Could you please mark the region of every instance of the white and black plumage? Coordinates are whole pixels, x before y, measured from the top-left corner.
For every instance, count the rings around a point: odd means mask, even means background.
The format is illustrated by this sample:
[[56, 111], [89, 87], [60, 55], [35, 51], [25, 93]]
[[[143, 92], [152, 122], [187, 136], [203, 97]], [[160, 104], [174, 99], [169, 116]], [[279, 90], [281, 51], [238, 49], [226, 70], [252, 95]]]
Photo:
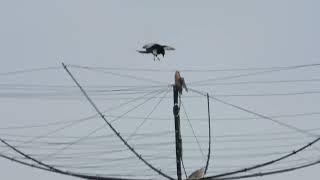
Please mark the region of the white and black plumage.
[[167, 50], [175, 50], [175, 48], [165, 45], [162, 45], [154, 43], [150, 43], [145, 45], [144, 44], [143, 49], [146, 49], [144, 50], [138, 50], [138, 52], [143, 53], [148, 53], [146, 54], [150, 53], [154, 55], [154, 62], [155, 60], [156, 59], [160, 60], [161, 59], [157, 56], [160, 54], [164, 57], [166, 49]]

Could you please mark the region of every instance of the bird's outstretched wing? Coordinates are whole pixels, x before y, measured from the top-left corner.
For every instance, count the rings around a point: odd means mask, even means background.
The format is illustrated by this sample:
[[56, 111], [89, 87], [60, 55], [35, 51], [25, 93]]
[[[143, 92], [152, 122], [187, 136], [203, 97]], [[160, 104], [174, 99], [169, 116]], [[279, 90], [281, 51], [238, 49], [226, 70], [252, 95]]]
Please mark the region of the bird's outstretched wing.
[[164, 50], [175, 50], [175, 48], [168, 46], [164, 46]]
[[137, 51], [137, 52], [146, 54], [147, 53], [149, 52], [138, 50]]
[[146, 49], [151, 47], [155, 45], [155, 43], [150, 43], [145, 45], [141, 48], [143, 48]]

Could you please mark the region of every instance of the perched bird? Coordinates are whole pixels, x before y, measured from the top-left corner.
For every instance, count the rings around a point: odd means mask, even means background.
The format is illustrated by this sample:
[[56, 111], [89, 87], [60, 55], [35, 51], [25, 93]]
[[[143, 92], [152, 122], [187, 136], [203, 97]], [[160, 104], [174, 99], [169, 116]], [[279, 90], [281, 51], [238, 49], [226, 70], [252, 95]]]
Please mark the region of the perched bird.
[[199, 169], [192, 173], [187, 179], [188, 180], [198, 180], [204, 177], [205, 173], [204, 171], [206, 170], [204, 168], [200, 168], [202, 169]]
[[179, 93], [182, 94], [182, 91], [184, 88], [187, 93], [188, 91], [188, 89], [185, 82], [184, 78], [180, 76], [180, 72], [178, 71], [176, 71], [175, 74], [175, 84], [178, 89]]
[[164, 58], [165, 52], [167, 50], [175, 50], [175, 48], [165, 45], [162, 45], [154, 43], [151, 43], [144, 45], [143, 48], [144, 49], [146, 50], [138, 50], [138, 52], [143, 53], [148, 53], [146, 54], [150, 53], [154, 55], [154, 62], [157, 58], [159, 60], [161, 59], [157, 56], [161, 53]]

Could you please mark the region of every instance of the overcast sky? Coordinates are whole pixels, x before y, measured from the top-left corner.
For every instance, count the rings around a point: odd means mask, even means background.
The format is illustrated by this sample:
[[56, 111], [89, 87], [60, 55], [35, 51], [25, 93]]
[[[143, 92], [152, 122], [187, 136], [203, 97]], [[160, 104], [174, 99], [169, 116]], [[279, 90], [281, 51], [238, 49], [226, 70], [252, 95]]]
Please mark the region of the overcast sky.
[[[7, 72], [32, 68], [60, 66], [61, 62], [85, 66], [104, 67], [139, 68], [168, 70], [179, 69], [224, 69], [258, 67], [271, 67], [318, 63], [320, 62], [320, 20], [320, 2], [316, 0], [267, 0], [263, 1], [251, 0], [189, 1], [157, 1], [143, 0], [139, 1], [101, 0], [86, 1], [82, 0], [32, 0], [25, 1], [13, 0], [0, 0], [0, 72]], [[30, 125], [39, 122], [51, 122], [54, 118], [83, 117], [94, 112], [87, 102], [83, 98], [79, 106], [73, 106], [67, 112], [63, 112], [70, 104], [41, 99], [35, 100], [26, 98], [22, 100], [18, 97], [8, 98], [1, 95], [0, 100], [0, 106], [1, 128], [19, 124]], [[320, 96], [316, 94], [311, 97], [287, 97], [286, 101], [282, 100], [263, 99], [228, 99], [234, 103], [239, 104], [265, 114], [285, 114], [296, 112], [302, 113], [318, 111]], [[51, 72], [42, 72], [37, 74], [12, 76], [0, 76], [0, 84], [63, 84], [74, 85], [66, 73], [62, 70]], [[7, 160], [0, 159], [1, 179], [52, 179], [70, 180], [75, 178], [56, 175], [16, 164]], [[313, 83], [300, 86], [285, 86], [278, 89], [274, 86], [269, 89], [243, 86], [237, 90], [233, 87], [208, 87], [204, 90], [220, 94], [239, 93], [278, 92], [315, 91], [320, 89], [320, 83]], [[162, 61], [154, 62], [151, 55], [142, 55], [135, 52], [148, 42], [156, 42], [165, 44], [175, 47], [177, 51], [167, 52]], [[318, 177], [319, 166], [309, 168], [289, 173], [257, 178], [264, 180], [280, 180], [284, 179], [299, 180], [303, 178], [312, 180]], [[264, 76], [264, 80], [274, 80], [290, 78], [310, 79], [319, 77], [319, 69], [313, 68], [287, 73]], [[174, 72], [160, 75], [130, 74], [151, 78], [168, 84], [172, 83]], [[83, 82], [88, 82], [94, 85], [101, 83], [112, 85], [117, 82], [103, 77], [98, 81], [94, 77], [82, 75]], [[188, 82], [211, 78], [211, 74], [203, 75], [182, 72]], [[250, 126], [233, 126], [229, 128], [226, 124], [220, 126], [229, 129], [257, 129], [264, 128], [258, 124]], [[229, 111], [225, 109], [217, 113], [222, 116], [227, 117]], [[311, 121], [315, 123], [304, 128], [320, 127], [320, 122]], [[200, 108], [195, 108], [190, 105], [189, 109], [200, 112]], [[261, 79], [255, 77], [244, 81]], [[214, 132], [223, 133], [221, 128]], [[235, 112], [233, 115], [246, 116]], [[81, 70], [76, 74], [81, 77]], [[36, 118], [32, 121], [27, 117]], [[128, 84], [135, 83], [127, 80]], [[302, 122], [295, 125], [307, 124]], [[225, 74], [217, 74], [218, 77]], [[47, 103], [51, 105], [46, 107]]]

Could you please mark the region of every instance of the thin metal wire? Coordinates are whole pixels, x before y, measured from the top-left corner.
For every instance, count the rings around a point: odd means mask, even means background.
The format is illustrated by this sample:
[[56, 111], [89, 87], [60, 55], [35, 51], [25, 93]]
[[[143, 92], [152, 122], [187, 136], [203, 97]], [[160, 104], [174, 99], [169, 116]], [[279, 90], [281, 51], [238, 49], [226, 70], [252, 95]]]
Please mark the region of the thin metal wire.
[[139, 130], [145, 123], [149, 118], [151, 115], [156, 109], [160, 104], [166, 95], [168, 94], [169, 90], [167, 90], [164, 94], [162, 98], [160, 98], [160, 99], [157, 103], [152, 109], [149, 113], [143, 120], [135, 129], [128, 137], [127, 142], [132, 139]]
[[0, 140], [1, 142], [5, 144], [13, 150], [19, 154], [32, 161], [38, 164], [39, 164], [39, 166], [17, 160], [13, 158], [11, 158], [2, 154], [0, 154], [1, 157], [8, 159], [21, 164], [36, 168], [48, 171], [66, 175], [71, 176], [77, 177], [85, 179], [105, 180], [131, 180], [133, 179], [115, 178], [106, 177], [90, 176], [78, 173], [71, 172], [69, 171], [65, 171], [58, 169], [53, 166], [47, 164], [37, 160], [30, 156], [24, 153], [11, 145], [5, 141], [1, 139]]
[[[48, 155], [43, 159], [42, 160], [49, 158], [51, 158], [72, 146], [84, 140], [85, 140], [92, 135], [105, 128], [107, 124], [104, 124], [104, 125], [97, 128], [92, 131], [86, 135], [78, 139], [77, 140], [67, 144], [66, 146], [58, 150], [54, 153]], [[150, 96], [150, 98], [144, 101], [130, 109], [121, 115], [117, 117], [110, 121], [110, 122], [114, 122], [122, 118], [122, 116], [124, 116], [130, 112], [136, 109], [142, 105], [146, 103], [153, 98], [151, 98]]]
[[47, 67], [35, 68], [20, 70], [8, 72], [4, 72], [0, 73], [0, 76], [17, 75], [18, 74], [28, 73], [40, 71], [51, 70], [61, 69], [60, 67], [54, 66], [51, 66]]
[[[282, 122], [270, 117], [260, 114], [242, 107], [229, 103], [225, 101], [212, 96], [209, 96], [210, 98], [215, 100], [226, 105], [231, 106], [235, 108], [246, 112], [262, 118], [265, 119], [275, 122], [277, 124], [295, 131], [303, 134], [310, 137], [319, 137], [319, 135], [315, 134], [305, 130], [301, 129], [289, 124]], [[207, 96], [203, 92], [189, 88], [190, 90], [196, 93], [201, 94], [204, 96]]]
[[164, 84], [166, 85], [167, 83], [151, 79], [139, 77], [134, 76], [126, 74], [122, 74], [116, 73], [106, 70], [100, 69], [101, 70], [94, 69], [87, 67], [72, 66], [74, 67], [88, 70], [95, 71], [106, 74], [109, 74], [115, 76], [127, 78], [141, 81], [150, 82], [157, 84]]
[[262, 71], [250, 73], [241, 74], [228, 76], [221, 77], [215, 78], [211, 78], [204, 80], [196, 81], [188, 83], [189, 85], [193, 85], [201, 83], [206, 82], [206, 83], [210, 81], [226, 80], [249, 76], [256, 75], [266, 74], [276, 72], [291, 70], [302, 68], [311, 67], [320, 66], [320, 64], [316, 63], [314, 64], [305, 64], [301, 65], [291, 66], [275, 69]]
[[164, 177], [168, 179], [174, 180], [175, 179], [171, 177], [164, 173], [160, 170], [156, 168], [148, 162], [130, 146], [120, 134], [110, 123], [105, 117], [95, 104], [91, 99], [86, 92], [77, 81], [68, 69], [66, 65], [62, 63], [63, 66], [72, 79], [77, 85], [80, 89], [81, 91], [93, 107], [101, 117], [108, 125], [112, 130], [127, 147], [136, 155], [138, 159], [139, 159], [143, 162], [153, 170]]
[[181, 101], [182, 108], [183, 106], [184, 113], [188, 122], [189, 125], [192, 131], [193, 135], [193, 136], [195, 139], [197, 143], [199, 150], [200, 151], [202, 156], [205, 161], [206, 161], [206, 158], [203, 151], [199, 141], [196, 134], [191, 122], [190, 121], [190, 120], [187, 113], [186, 112], [185, 108], [183, 103]]
[[[208, 72], [219, 72], [238, 71], [254, 71], [276, 69], [283, 69], [285, 68], [297, 66], [298, 65], [293, 65], [295, 66], [283, 66], [263, 67], [259, 67], [239, 68], [211, 69], [182, 69], [179, 71], [188, 72], [201, 72], [199, 73]], [[72, 67], [85, 68], [97, 69], [104, 70], [124, 71], [132, 71], [136, 72], [140, 71], [145, 72], [174, 72], [177, 70], [173, 69], [169, 70], [168, 69], [142, 68], [137, 68], [117, 67], [103, 67], [85, 66], [72, 64], [68, 64], [68, 66]], [[306, 65], [317, 65], [315, 64], [303, 64]]]
[[311, 162], [303, 165], [297, 166], [290, 168], [283, 169], [266, 172], [263, 172], [255, 173], [247, 175], [231, 177], [215, 178], [207, 177], [209, 178], [204, 178], [202, 179], [209, 180], [227, 180], [240, 179], [254, 177], [259, 177], [269, 175], [278, 174], [292, 171], [300, 169], [305, 168], [316, 165], [320, 163], [320, 160], [316, 160], [318, 161]]

